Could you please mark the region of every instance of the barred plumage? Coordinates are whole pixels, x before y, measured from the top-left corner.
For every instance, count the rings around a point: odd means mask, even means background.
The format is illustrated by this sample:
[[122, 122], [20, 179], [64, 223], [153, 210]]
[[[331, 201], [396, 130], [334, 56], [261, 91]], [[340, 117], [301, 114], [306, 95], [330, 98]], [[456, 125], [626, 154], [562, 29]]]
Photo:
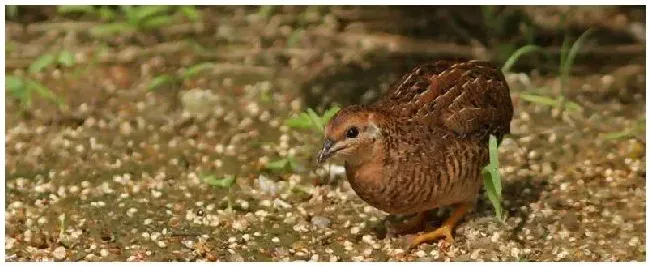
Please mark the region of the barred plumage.
[[[499, 141], [509, 132], [509, 125], [514, 113], [508, 86], [502, 73], [488, 62], [472, 61], [461, 62], [439, 61], [417, 67], [405, 75], [387, 91], [383, 98], [372, 106], [347, 106], [335, 115], [326, 128], [326, 142], [334, 143], [334, 148], [324, 148], [319, 157], [321, 161], [334, 154], [345, 160], [348, 179], [352, 187], [363, 200], [380, 209], [393, 214], [412, 214], [451, 204], [469, 202], [477, 195], [482, 183], [479, 171], [488, 161], [487, 140], [490, 134], [496, 135]], [[358, 137], [349, 138], [345, 132], [354, 127], [361, 132]]]

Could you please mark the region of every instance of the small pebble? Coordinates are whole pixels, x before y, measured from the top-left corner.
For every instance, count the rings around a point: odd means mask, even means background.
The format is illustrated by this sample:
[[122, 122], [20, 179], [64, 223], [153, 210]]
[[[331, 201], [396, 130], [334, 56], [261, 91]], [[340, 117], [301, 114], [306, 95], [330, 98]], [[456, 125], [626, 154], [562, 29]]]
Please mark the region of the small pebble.
[[331, 222], [328, 218], [321, 216], [313, 216], [311, 220], [312, 225], [316, 226], [316, 227], [321, 229], [328, 228]]
[[61, 260], [65, 259], [66, 255], [66, 250], [64, 247], [60, 246], [61, 247], [57, 247], [52, 253], [55, 259], [57, 260]]

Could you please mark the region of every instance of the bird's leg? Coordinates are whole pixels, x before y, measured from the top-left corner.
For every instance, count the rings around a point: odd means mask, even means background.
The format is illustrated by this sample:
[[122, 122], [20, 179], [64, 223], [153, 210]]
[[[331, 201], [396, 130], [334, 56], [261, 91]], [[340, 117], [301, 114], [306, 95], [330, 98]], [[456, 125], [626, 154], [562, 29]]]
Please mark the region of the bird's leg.
[[419, 230], [426, 221], [427, 213], [425, 210], [424, 212], [420, 212], [415, 215], [412, 217], [408, 218], [408, 220], [398, 224], [394, 225], [392, 225], [390, 229], [391, 233], [396, 234], [408, 233], [411, 232]]
[[409, 236], [407, 240], [409, 247], [414, 247], [424, 242], [427, 242], [435, 240], [439, 238], [444, 237], [447, 242], [453, 242], [452, 232], [459, 220], [466, 214], [470, 207], [470, 203], [461, 203], [452, 213], [448, 219], [442, 224], [442, 226], [432, 231], [413, 236]]

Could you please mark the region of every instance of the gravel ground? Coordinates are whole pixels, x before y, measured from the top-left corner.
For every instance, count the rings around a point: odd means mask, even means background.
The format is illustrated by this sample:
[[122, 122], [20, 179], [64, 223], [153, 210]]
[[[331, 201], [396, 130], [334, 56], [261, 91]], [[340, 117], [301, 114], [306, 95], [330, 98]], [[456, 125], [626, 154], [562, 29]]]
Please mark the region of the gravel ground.
[[[446, 261], [646, 261], [645, 131], [634, 132], [630, 138], [606, 139], [602, 134], [633, 128], [645, 111], [645, 65], [634, 62], [583, 72], [572, 77], [567, 97], [585, 107], [581, 113], [569, 113], [521, 100], [519, 94], [537, 88], [541, 94], [556, 95], [560, 91], [556, 74], [508, 74], [515, 110], [511, 136], [502, 142], [500, 155], [507, 220], [498, 223], [485, 196], [481, 194], [473, 210], [456, 229], [454, 244], [441, 241], [406, 251], [399, 237], [386, 237], [384, 224], [390, 217], [360, 200], [346, 181], [340, 162], [317, 169], [312, 162], [320, 140], [317, 134], [285, 127], [283, 120], [310, 107], [374, 100], [409, 65], [408, 61], [389, 68], [392, 56], [369, 61], [359, 56], [376, 48], [363, 46], [353, 49], [330, 38], [304, 37], [298, 47], [323, 48], [322, 53], [306, 55], [309, 51], [287, 49], [269, 60], [259, 48], [265, 40], [246, 41], [260, 53], [245, 56], [243, 66], [220, 64], [195, 78], [153, 91], [146, 90], [153, 76], [201, 61], [199, 55], [183, 54], [140, 56], [120, 39], [109, 45], [122, 61], [105, 62], [86, 67], [94, 50], [76, 53], [82, 72], [56, 68], [35, 77], [66, 99], [69, 109], [59, 110], [52, 104], [38, 98], [25, 114], [9, 96], [6, 102], [5, 252], [7, 261]], [[260, 34], [289, 36], [277, 15], [265, 26], [259, 26], [259, 18], [238, 10], [239, 25]], [[54, 29], [48, 36], [57, 45], [88, 46], [81, 34]], [[213, 188], [200, 178], [207, 173], [237, 176], [232, 190]], [[291, 156], [301, 164], [293, 171], [271, 171], [263, 168], [268, 162]], [[39, 42], [38, 38], [8, 24], [5, 32], [16, 42]], [[305, 32], [336, 32], [336, 24], [326, 16], [323, 23], [305, 28]], [[365, 91], [351, 98], [329, 91], [360, 87]], [[33, 45], [25, 45], [7, 56], [9, 61], [29, 53]], [[192, 33], [199, 35], [230, 30], [227, 25]], [[432, 223], [439, 223], [449, 212], [445, 209], [433, 213]], [[22, 74], [25, 70], [8, 68], [7, 73]], [[366, 73], [357, 76], [356, 67]]]

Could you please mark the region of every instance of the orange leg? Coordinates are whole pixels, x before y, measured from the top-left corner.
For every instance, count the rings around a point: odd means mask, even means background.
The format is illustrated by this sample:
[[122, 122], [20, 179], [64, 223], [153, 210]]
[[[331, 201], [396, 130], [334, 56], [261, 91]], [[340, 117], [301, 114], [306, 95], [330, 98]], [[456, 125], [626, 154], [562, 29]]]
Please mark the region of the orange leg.
[[452, 232], [460, 219], [467, 213], [470, 207], [470, 203], [462, 203], [454, 210], [450, 216], [442, 225], [442, 226], [432, 231], [420, 234], [415, 236], [411, 236], [407, 239], [409, 247], [414, 247], [422, 243], [432, 241], [444, 237], [447, 242], [453, 242]]

